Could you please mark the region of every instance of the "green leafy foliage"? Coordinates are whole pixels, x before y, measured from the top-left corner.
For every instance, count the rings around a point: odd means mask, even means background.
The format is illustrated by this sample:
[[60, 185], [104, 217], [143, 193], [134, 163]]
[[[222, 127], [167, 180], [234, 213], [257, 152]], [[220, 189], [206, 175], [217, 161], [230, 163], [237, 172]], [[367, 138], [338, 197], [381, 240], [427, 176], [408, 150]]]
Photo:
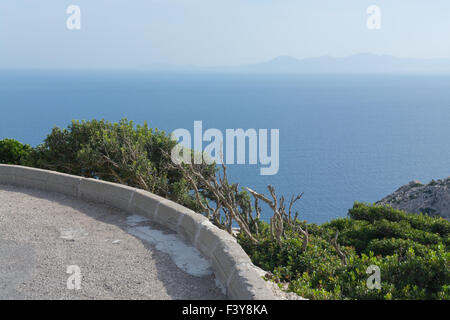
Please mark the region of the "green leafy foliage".
[[355, 220], [367, 221], [371, 223], [380, 220], [385, 220], [395, 222], [406, 221], [415, 229], [438, 234], [441, 236], [449, 235], [450, 231], [450, 226], [446, 220], [442, 219], [435, 219], [427, 215], [421, 214], [409, 214], [403, 211], [394, 209], [388, 206], [374, 205], [368, 206], [363, 203], [355, 202], [354, 207], [349, 210], [349, 217]]
[[32, 149], [29, 145], [21, 143], [13, 139], [4, 139], [0, 141], [0, 164], [10, 164], [19, 165], [26, 164], [29, 156], [32, 150]]
[[[260, 241], [254, 244], [241, 234], [237, 239], [254, 263], [264, 269], [273, 273], [276, 279], [286, 282], [288, 290], [310, 299], [449, 299], [450, 270], [449, 265], [450, 254], [447, 250], [450, 223], [442, 218], [407, 213], [387, 207], [357, 203], [349, 212], [349, 218], [339, 218], [321, 225], [301, 223], [310, 231], [310, 240], [305, 251], [302, 247], [301, 235], [291, 230], [280, 244], [271, 240], [269, 225], [260, 221]], [[381, 289], [369, 289], [366, 282], [369, 276], [366, 271], [370, 265], [379, 266], [381, 273]], [[338, 256], [335, 248], [330, 241], [339, 230], [339, 244], [346, 257], [347, 265]]]
[[[142, 125], [134, 125], [132, 121], [123, 119], [118, 123], [113, 123], [103, 120], [81, 121], [73, 121], [65, 130], [55, 127], [42, 144], [33, 151], [31, 159], [33, 166], [88, 177], [93, 177], [147, 190], [170, 199], [195, 210], [199, 209], [193, 196], [190, 188], [182, 172], [170, 166], [171, 160], [169, 155], [176, 143], [165, 132], [149, 128], [146, 122]], [[215, 165], [200, 165], [201, 173], [207, 176], [215, 173]]]

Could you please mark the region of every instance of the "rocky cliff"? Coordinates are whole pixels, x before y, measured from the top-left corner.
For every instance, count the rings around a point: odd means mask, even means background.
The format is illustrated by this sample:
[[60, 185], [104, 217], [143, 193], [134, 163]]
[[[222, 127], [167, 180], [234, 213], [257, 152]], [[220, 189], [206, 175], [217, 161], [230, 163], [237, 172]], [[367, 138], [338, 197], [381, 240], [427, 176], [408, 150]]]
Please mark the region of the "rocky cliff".
[[393, 193], [377, 202], [377, 204], [390, 205], [394, 208], [409, 212], [418, 213], [420, 212], [432, 215], [440, 215], [449, 221], [450, 215], [450, 177], [445, 179], [435, 181], [433, 180], [427, 184], [423, 184], [418, 181], [413, 181], [401, 187]]

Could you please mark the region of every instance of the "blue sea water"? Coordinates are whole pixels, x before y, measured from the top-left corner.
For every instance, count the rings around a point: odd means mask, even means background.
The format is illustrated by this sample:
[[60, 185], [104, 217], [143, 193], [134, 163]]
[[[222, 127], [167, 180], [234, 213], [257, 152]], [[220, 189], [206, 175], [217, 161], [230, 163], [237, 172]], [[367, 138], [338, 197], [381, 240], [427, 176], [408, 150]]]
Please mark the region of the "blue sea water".
[[10, 137], [32, 145], [40, 144], [53, 126], [65, 127], [74, 119], [102, 118], [115, 121], [125, 117], [141, 124], [145, 119], [151, 126], [170, 131], [179, 128], [193, 129], [193, 120], [203, 120], [203, 129], [216, 128], [224, 131], [228, 128], [275, 128], [280, 130], [280, 170], [275, 176], [261, 176], [256, 165], [229, 165], [232, 180], [261, 192], [265, 192], [267, 183], [274, 185], [278, 193], [290, 198], [291, 194], [305, 192], [297, 207], [301, 218], [318, 224], [337, 217], [345, 216], [355, 201], [375, 202], [411, 180], [417, 179], [423, 181], [450, 176], [450, 76], [414, 75], [249, 75], [215, 74], [152, 74], [135, 71], [9, 71], [1, 70], [0, 75], [0, 139]]

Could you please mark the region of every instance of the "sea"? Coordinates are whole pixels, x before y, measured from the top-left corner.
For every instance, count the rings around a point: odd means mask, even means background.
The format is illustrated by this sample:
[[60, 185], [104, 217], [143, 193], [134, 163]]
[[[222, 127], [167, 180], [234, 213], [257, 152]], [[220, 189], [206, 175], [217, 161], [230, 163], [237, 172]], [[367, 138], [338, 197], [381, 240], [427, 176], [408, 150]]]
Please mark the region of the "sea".
[[[304, 194], [295, 207], [300, 219], [315, 223], [322, 223], [338, 217], [345, 217], [355, 201], [374, 203], [411, 180], [428, 181], [450, 176], [450, 75], [395, 75], [303, 74], [151, 73], [139, 70], [0, 70], [0, 139], [11, 138], [35, 146], [42, 142], [54, 126], [67, 127], [73, 119], [103, 119], [114, 121], [126, 118], [140, 124], [146, 121], [152, 127], [171, 132], [179, 127], [194, 132], [194, 121], [202, 121], [203, 131], [214, 127], [225, 134], [226, 129], [279, 129], [279, 169], [276, 175], [260, 175], [260, 165], [242, 164], [228, 165], [230, 181], [268, 195], [267, 185], [273, 185], [278, 195], [289, 199], [294, 194]], [[266, 220], [272, 215], [267, 207], [261, 215]]]

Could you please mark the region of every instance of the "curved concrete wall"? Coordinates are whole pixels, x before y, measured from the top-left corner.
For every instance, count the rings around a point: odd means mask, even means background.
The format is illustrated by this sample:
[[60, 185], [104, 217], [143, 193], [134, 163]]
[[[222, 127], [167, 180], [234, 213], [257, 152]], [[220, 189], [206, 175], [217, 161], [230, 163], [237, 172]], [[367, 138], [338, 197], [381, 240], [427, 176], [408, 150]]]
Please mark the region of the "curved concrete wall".
[[233, 236], [213, 225], [206, 217], [176, 203], [148, 192], [118, 184], [51, 171], [12, 165], [0, 165], [0, 184], [11, 184], [61, 193], [86, 200], [107, 204], [123, 210], [130, 213], [143, 215], [167, 227], [181, 235], [186, 241], [192, 244], [206, 257], [210, 260], [217, 279], [226, 287], [228, 297], [232, 299], [259, 300], [276, 299], [271, 290], [266, 286], [265, 282], [258, 274], [255, 267]]

